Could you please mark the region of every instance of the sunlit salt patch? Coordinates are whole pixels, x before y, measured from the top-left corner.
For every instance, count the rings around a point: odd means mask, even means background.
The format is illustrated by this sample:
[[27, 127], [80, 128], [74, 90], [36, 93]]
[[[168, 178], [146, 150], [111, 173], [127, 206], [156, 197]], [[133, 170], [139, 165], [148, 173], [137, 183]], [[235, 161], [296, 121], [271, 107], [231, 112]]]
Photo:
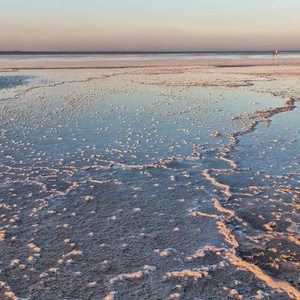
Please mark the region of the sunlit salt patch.
[[164, 277], [165, 279], [169, 277], [182, 278], [189, 278], [189, 277], [196, 281], [199, 279], [206, 277], [210, 277], [208, 271], [206, 267], [204, 267], [204, 268], [192, 270], [184, 270], [180, 271], [168, 272]]
[[83, 254], [82, 251], [78, 250], [74, 250], [65, 255], [68, 256], [73, 256], [82, 255]]
[[32, 243], [31, 243], [27, 245], [29, 246], [28, 247], [32, 249], [36, 252], [40, 252], [41, 250], [41, 249]]
[[177, 251], [175, 249], [171, 248], [167, 248], [167, 249], [160, 251], [159, 249], [155, 249], [154, 252], [158, 253], [161, 257], [167, 256], [173, 254], [175, 254]]
[[133, 280], [141, 278], [144, 276], [146, 276], [151, 272], [155, 271], [156, 269], [157, 268], [152, 266], [146, 265], [145, 265], [143, 269], [143, 270], [137, 272], [126, 274], [121, 274], [116, 277], [110, 279], [110, 284], [114, 284], [115, 282], [120, 281]]

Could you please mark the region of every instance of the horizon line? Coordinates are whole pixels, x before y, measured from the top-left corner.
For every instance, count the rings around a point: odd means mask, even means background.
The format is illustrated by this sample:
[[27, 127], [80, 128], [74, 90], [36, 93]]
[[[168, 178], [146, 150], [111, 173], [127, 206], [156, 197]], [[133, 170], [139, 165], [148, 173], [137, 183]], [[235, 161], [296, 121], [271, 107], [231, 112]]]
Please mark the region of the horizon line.
[[251, 53], [255, 52], [266, 53], [272, 52], [274, 50], [278, 50], [278, 52], [300, 52], [300, 50], [284, 50], [272, 49], [270, 50], [224, 50], [226, 51], [220, 50], [204, 50], [200, 51], [196, 50], [181, 51], [173, 50], [168, 51], [166, 50], [161, 51], [157, 50], [148, 51], [148, 50], [141, 51], [133, 50], [132, 51], [128, 50], [123, 51], [121, 50], [112, 50], [102, 51], [104, 50], [96, 51], [85, 51], [75, 50], [77, 51], [69, 50], [56, 50], [52, 51], [44, 50], [15, 50], [12, 51], [0, 50], [0, 54], [39, 54], [37, 53], [46, 54], [119, 54], [117, 53], [124, 54], [166, 54], [175, 53], [173, 54], [180, 53], [223, 53]]

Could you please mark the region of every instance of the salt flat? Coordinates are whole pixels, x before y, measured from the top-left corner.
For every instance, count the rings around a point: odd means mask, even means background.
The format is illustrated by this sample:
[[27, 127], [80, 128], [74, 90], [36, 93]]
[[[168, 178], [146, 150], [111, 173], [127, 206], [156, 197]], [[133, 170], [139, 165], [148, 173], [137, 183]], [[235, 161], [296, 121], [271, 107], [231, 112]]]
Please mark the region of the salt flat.
[[1, 105], [0, 168], [0, 230], [1, 255], [0, 264], [1, 298], [7, 299], [299, 299], [299, 266], [300, 262], [299, 237], [300, 216], [299, 211], [299, 82], [300, 74], [297, 59], [287, 58], [236, 59], [222, 58], [204, 60], [148, 59], [117, 57], [110, 60], [68, 58], [48, 60], [0, 61], [0, 101]]

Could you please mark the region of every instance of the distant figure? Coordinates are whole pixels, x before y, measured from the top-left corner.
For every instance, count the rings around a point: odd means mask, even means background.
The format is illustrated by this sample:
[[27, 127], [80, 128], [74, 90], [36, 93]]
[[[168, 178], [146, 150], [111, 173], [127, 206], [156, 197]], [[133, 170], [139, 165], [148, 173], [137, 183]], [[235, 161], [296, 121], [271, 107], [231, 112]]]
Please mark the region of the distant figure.
[[275, 55], [279, 54], [278, 53], [278, 51], [276, 49]]
[[273, 55], [275, 55], [276, 51], [277, 50], [273, 50]]

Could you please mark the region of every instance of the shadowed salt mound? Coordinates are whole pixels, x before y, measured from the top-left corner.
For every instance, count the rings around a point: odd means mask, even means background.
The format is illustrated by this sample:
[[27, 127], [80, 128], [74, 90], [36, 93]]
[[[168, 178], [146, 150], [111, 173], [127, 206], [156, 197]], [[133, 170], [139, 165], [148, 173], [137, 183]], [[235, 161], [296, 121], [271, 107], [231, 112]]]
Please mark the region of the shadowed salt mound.
[[0, 75], [0, 89], [7, 89], [15, 87], [29, 83], [28, 82], [29, 76], [18, 75], [14, 75], [6, 76]]

